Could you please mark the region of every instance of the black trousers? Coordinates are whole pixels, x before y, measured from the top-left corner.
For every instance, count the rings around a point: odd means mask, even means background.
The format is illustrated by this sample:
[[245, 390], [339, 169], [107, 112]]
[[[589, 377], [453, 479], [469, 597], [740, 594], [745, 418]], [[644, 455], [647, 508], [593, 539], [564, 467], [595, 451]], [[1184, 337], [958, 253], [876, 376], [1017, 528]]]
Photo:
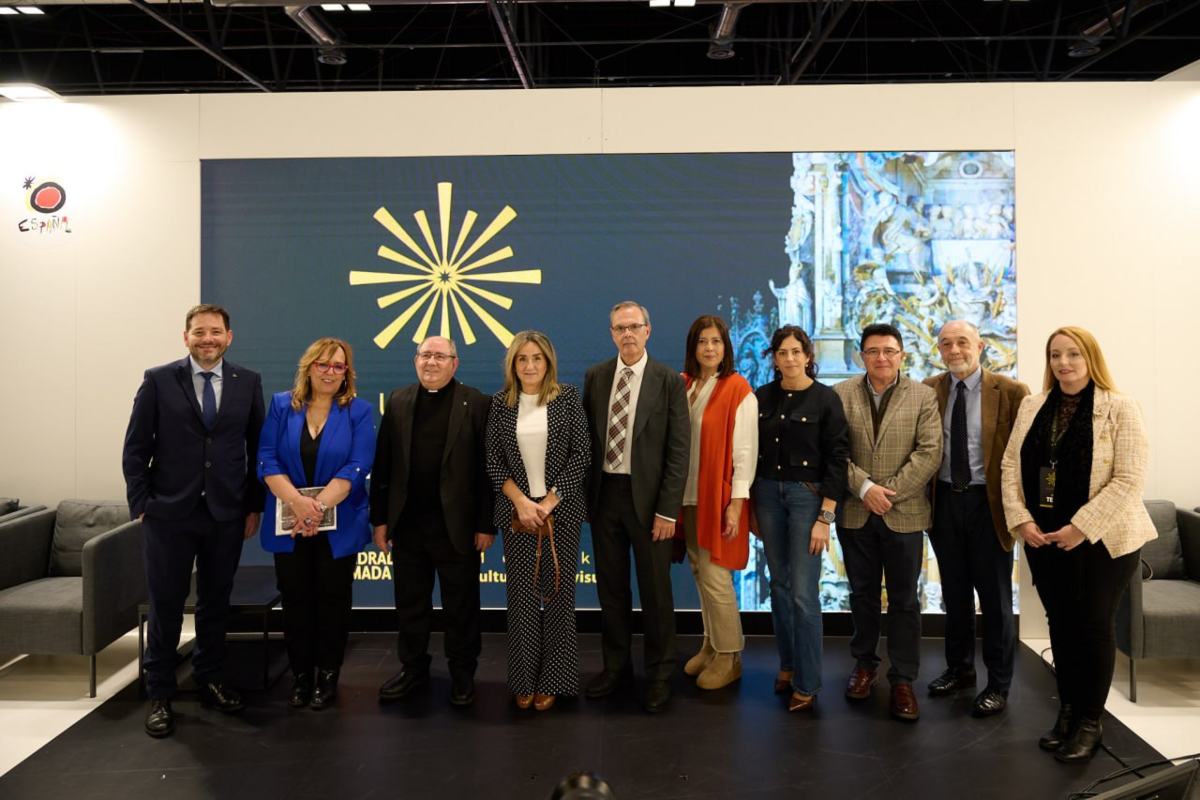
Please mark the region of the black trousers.
[[597, 574], [597, 589], [601, 612], [603, 664], [606, 671], [621, 671], [629, 667], [632, 632], [632, 602], [630, 553], [632, 549], [642, 610], [645, 641], [644, 665], [647, 681], [668, 681], [676, 666], [676, 635], [670, 570], [673, 548], [672, 540], [653, 542], [651, 530], [642, 527], [634, 510], [631, 479], [627, 476], [603, 475], [597, 510], [593, 512], [592, 528]]
[[356, 553], [335, 560], [326, 534], [310, 537], [295, 537], [293, 553], [276, 553], [274, 557], [278, 588], [281, 594], [284, 617], [284, 634], [291, 668], [294, 675], [311, 674], [314, 669], [339, 670], [343, 662], [350, 626]]
[[195, 564], [197, 597], [192, 668], [197, 683], [220, 682], [229, 599], [243, 544], [244, 519], [221, 523], [213, 518], [202, 501], [185, 519], [167, 520], [145, 516], [143, 520], [145, 567], [149, 599], [148, 637], [143, 661], [147, 694], [152, 699], [171, 699], [177, 688], [175, 672], [184, 606], [190, 590], [192, 571]]
[[392, 556], [395, 600], [398, 618], [398, 655], [407, 670], [421, 672], [429, 670], [431, 659], [428, 653], [432, 613], [432, 594], [436, 574], [440, 588], [445, 627], [444, 642], [451, 675], [474, 676], [481, 647], [479, 571], [481, 558], [475, 551], [464, 555], [457, 550], [445, 533], [402, 528], [394, 534]]
[[1077, 715], [1096, 721], [1102, 715], [1115, 666], [1115, 620], [1119, 602], [1139, 564], [1140, 550], [1113, 559], [1103, 544], [1085, 542], [1069, 552], [1049, 545], [1025, 550], [1034, 583], [1047, 615], [1060, 703], [1073, 705]]
[[949, 483], [939, 482], [935, 496], [934, 521], [929, 535], [939, 566], [945, 615], [945, 649], [947, 668], [961, 671], [974, 671], [976, 628], [976, 592], [982, 617], [982, 654], [988, 673], [988, 688], [1007, 693], [1012, 681], [1016, 637], [1012, 603], [1012, 583], [1013, 553], [1002, 548], [995, 531], [985, 485], [972, 486], [966, 492], [954, 492]]
[[888, 654], [890, 665], [887, 675], [892, 683], [912, 683], [918, 675], [921, 625], [918, 585], [923, 553], [923, 533], [896, 533], [888, 528], [881, 517], [872, 514], [862, 529], [839, 529], [838, 534], [851, 591], [850, 601], [854, 632], [850, 641], [851, 652], [858, 666], [873, 671], [881, 661], [876, 652], [882, 625], [882, 583], [886, 579], [888, 603], [886, 629]]

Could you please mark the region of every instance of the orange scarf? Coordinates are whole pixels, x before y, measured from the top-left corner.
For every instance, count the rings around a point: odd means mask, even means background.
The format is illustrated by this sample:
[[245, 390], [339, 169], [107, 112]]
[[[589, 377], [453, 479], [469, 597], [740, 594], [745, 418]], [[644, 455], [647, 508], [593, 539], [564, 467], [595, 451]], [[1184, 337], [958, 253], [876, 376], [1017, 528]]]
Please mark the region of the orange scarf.
[[[737, 408], [752, 389], [744, 378], [735, 373], [718, 380], [707, 403], [702, 419], [698, 461], [696, 522], [698, 545], [710, 553], [711, 562], [730, 570], [740, 570], [746, 567], [749, 553], [749, 500], [744, 504], [736, 536], [730, 540], [720, 536], [724, 526], [724, 512], [731, 502], [733, 470], [732, 455], [733, 437]], [[686, 374], [682, 375], [689, 392], [694, 382], [693, 377]], [[676, 538], [683, 538], [682, 525], [676, 528]]]

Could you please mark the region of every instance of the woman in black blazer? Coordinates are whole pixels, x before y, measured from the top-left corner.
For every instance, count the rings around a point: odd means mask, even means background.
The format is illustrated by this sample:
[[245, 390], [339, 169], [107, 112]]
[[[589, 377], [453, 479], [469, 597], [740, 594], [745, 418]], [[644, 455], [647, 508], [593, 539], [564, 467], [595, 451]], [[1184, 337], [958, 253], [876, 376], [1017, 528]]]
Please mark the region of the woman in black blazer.
[[[541, 332], [523, 331], [515, 335], [505, 357], [505, 387], [492, 398], [487, 433], [487, 466], [496, 494], [494, 524], [502, 533], [507, 577], [508, 685], [520, 709], [550, 710], [557, 696], [576, 696], [580, 687], [575, 615], [575, 575], [578, 567], [580, 529], [585, 513], [584, 481], [590, 462], [590, 442], [586, 418], [575, 387], [557, 382], [556, 355], [551, 341]], [[548, 541], [543, 541], [538, 564], [538, 534], [530, 532], [542, 527], [552, 514], [555, 561]]]

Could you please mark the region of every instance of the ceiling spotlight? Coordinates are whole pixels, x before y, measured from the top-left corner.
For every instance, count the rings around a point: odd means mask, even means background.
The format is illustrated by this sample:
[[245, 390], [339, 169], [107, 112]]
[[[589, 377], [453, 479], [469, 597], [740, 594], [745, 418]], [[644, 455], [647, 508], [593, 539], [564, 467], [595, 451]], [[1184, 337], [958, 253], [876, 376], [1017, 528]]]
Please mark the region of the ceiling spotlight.
[[649, 7], [669, 7], [671, 4], [671, 0], [649, 0]]
[[24, 83], [15, 83], [13, 84], [0, 84], [0, 95], [14, 101], [61, 100], [61, 96], [50, 90], [34, 84]]
[[17, 11], [26, 15], [44, 15], [44, 11], [40, 8], [29, 6], [17, 6]]
[[331, 12], [339, 12], [345, 10], [342, 4], [338, 3], [324, 3], [320, 6], [324, 11]]
[[694, 7], [696, 4], [696, 0], [675, 0], [674, 5], [677, 7]]
[[370, 5], [366, 3], [348, 3], [347, 7], [350, 11], [359, 12], [370, 11], [371, 9]]
[[19, 12], [15, 8], [8, 6], [0, 6], [0, 15], [19, 15]]

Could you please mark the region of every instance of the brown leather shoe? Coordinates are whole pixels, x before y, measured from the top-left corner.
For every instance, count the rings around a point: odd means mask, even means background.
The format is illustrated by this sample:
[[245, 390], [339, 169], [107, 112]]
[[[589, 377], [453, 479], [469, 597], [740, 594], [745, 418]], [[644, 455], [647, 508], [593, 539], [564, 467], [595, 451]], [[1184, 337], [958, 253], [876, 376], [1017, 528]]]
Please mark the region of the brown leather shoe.
[[531, 694], [516, 694], [514, 697], [515, 703], [518, 708], [522, 710], [528, 710], [533, 705], [535, 697]]
[[534, 695], [533, 704], [534, 709], [540, 712], [548, 711], [555, 705], [556, 696], [552, 695], [538, 693]]
[[792, 691], [792, 686], [793, 672], [781, 670], [777, 674], [774, 683], [774, 693], [778, 695], [786, 694]]
[[892, 716], [905, 721], [917, 721], [920, 715], [917, 699], [910, 683], [896, 683], [891, 686], [890, 709]]
[[794, 691], [789, 699], [788, 708], [788, 712], [805, 711], [809, 710], [814, 706], [816, 695], [808, 695]]
[[849, 676], [845, 692], [846, 699], [857, 701], [869, 698], [872, 689], [878, 681], [877, 671], [856, 667]]

